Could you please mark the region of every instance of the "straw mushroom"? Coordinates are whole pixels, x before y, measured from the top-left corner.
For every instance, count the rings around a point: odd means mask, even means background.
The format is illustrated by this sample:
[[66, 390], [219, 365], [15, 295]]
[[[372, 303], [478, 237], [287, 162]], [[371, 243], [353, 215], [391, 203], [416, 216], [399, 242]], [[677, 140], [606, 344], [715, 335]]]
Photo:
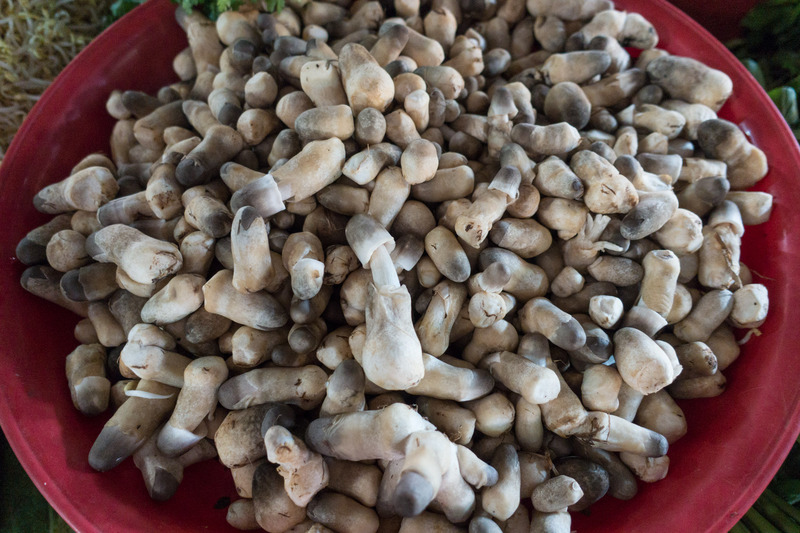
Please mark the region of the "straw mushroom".
[[204, 419], [210, 415], [217, 404], [217, 391], [220, 385], [227, 379], [228, 369], [223, 359], [219, 357], [201, 357], [191, 362], [184, 371], [184, 383], [178, 396], [175, 408], [170, 418], [160, 431], [158, 437], [157, 444], [159, 451], [170, 457], [181, 455], [205, 436], [193, 433]]
[[369, 295], [365, 312], [367, 330], [362, 363], [367, 379], [388, 390], [403, 390], [418, 383], [425, 373], [420, 342], [414, 330], [411, 315], [411, 299], [407, 288], [401, 285], [389, 253], [394, 247], [394, 239], [377, 221], [366, 215], [356, 215], [348, 222], [346, 230], [348, 242], [365, 268], [369, 268], [372, 274], [372, 280], [367, 289]]

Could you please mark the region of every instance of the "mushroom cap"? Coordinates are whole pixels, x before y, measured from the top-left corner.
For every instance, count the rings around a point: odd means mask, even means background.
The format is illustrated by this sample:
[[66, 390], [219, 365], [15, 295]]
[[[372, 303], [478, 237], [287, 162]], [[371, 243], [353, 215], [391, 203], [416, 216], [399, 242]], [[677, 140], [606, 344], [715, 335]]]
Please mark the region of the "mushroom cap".
[[385, 246], [390, 253], [395, 247], [395, 240], [390, 234], [379, 222], [369, 215], [358, 214], [352, 217], [348, 223], [345, 230], [347, 241], [364, 267], [369, 268], [369, 263], [372, 256], [376, 249], [381, 246]]

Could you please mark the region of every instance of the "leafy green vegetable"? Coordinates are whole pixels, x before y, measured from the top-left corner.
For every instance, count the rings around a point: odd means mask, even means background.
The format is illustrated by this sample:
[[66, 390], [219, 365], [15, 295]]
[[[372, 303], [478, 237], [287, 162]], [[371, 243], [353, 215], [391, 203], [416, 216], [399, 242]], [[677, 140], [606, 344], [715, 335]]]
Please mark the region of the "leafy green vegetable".
[[800, 89], [800, 9], [800, 0], [768, 0], [752, 8], [741, 21], [742, 37], [729, 42], [728, 46], [732, 50], [761, 85], [767, 90], [793, 130], [796, 136], [800, 141], [800, 122], [798, 118], [797, 93]]
[[797, 93], [792, 87], [786, 86], [782, 86], [768, 91], [768, 94], [780, 111], [790, 126], [796, 126], [800, 120], [798, 114]]
[[750, 529], [746, 526], [745, 526], [743, 522], [739, 521], [740, 522], [735, 523], [733, 527], [730, 529], [729, 533], [751, 533]]
[[[212, 20], [215, 20], [222, 12], [230, 10], [237, 10], [243, 5], [256, 3], [256, 0], [173, 0], [173, 2], [178, 3], [184, 10], [189, 11], [196, 9], [201, 11]], [[273, 12], [282, 10], [284, 6], [284, 0], [266, 0], [265, 5], [268, 11]]]
[[745, 58], [741, 60], [744, 65], [750, 73], [758, 82], [762, 86], [766, 86], [766, 81], [764, 75], [758, 62], [750, 58]]
[[754, 507], [751, 507], [746, 513], [741, 520], [751, 531], [755, 531], [761, 533], [783, 533], [777, 528]]
[[139, 5], [144, 3], [147, 0], [116, 0], [109, 8], [110, 15], [105, 19], [106, 25], [109, 25], [126, 14]]
[[7, 533], [24, 533], [33, 532], [60, 533], [75, 533], [50, 506], [30, 479], [11, 449], [4, 435], [0, 431], [0, 492], [3, 496], [0, 500], [0, 531]]
[[[201, 11], [213, 21], [224, 11], [239, 9], [243, 5], [257, 3], [257, 0], [171, 0], [175, 3], [180, 5], [184, 10], [189, 11], [196, 9]], [[106, 25], [110, 24], [124, 15], [147, 0], [116, 0], [110, 7], [110, 14], [106, 19]], [[283, 8], [285, 4], [285, 0], [265, 0], [264, 4], [268, 11], [273, 12], [280, 12]]]
[[770, 489], [766, 489], [762, 495], [756, 501], [753, 507], [759, 514], [765, 518], [782, 533], [795, 533], [800, 532], [800, 525], [794, 519], [794, 515], [798, 514], [794, 508], [773, 494]]
[[800, 42], [800, 0], [768, 0], [753, 8], [741, 21], [743, 33], [741, 38], [727, 44], [740, 59], [752, 58], [758, 61], [764, 75], [766, 88], [783, 85], [800, 74], [800, 52], [797, 47]]
[[793, 447], [768, 487], [759, 497], [751, 508], [737, 525], [730, 533], [744, 533], [743, 525], [752, 533], [767, 533], [771, 532], [790, 533], [800, 532], [800, 510], [795, 506], [800, 500], [800, 441], [792, 446]]
[[795, 479], [792, 478], [788, 479], [778, 479], [772, 482], [770, 485], [778, 495], [790, 504], [793, 505], [800, 503], [800, 479]]

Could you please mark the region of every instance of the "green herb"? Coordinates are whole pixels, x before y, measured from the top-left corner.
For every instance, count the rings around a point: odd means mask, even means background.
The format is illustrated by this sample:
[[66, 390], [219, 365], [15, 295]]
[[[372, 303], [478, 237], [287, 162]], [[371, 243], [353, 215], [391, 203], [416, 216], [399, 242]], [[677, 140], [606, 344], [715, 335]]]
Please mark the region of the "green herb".
[[[222, 12], [230, 10], [237, 10], [243, 5], [256, 3], [256, 0], [172, 0], [179, 4], [184, 10], [189, 11], [197, 9], [214, 21]], [[266, 0], [264, 3], [268, 11], [273, 12], [282, 10], [284, 6], [284, 0]]]
[[758, 62], [750, 58], [745, 58], [741, 60], [743, 64], [754, 78], [755, 78], [762, 87], [766, 85], [766, 81], [764, 75]]
[[770, 485], [777, 495], [778, 495], [787, 502], [792, 505], [800, 504], [800, 479], [788, 478], [783, 479], [775, 479]]
[[787, 503], [771, 493], [770, 489], [766, 489], [764, 493], [758, 498], [754, 504], [754, 509], [770, 523], [783, 533], [796, 533], [800, 532], [800, 525], [793, 518], [793, 514], [796, 515], [797, 511]]
[[800, 13], [800, 0], [768, 0], [752, 8], [741, 21], [742, 37], [728, 43], [729, 48], [733, 51], [759, 83], [766, 89], [794, 132], [796, 137], [800, 140], [800, 121], [798, 117], [797, 94], [800, 89]]
[[730, 43], [730, 47], [739, 58], [754, 58], [759, 62], [766, 78], [766, 86], [773, 87], [784, 85], [800, 74], [800, 52], [797, 47], [800, 42], [800, 0], [769, 0], [758, 5], [745, 15], [741, 22], [743, 32], [742, 38]]
[[782, 86], [768, 91], [768, 94], [781, 112], [788, 123], [793, 127], [797, 126], [800, 121], [798, 115], [797, 94], [794, 88], [787, 86]]
[[765, 533], [778, 531], [782, 533], [800, 533], [800, 510], [795, 506], [800, 500], [800, 444], [796, 442], [768, 487], [755, 502], [753, 506], [730, 533], [737, 533], [746, 531], [740, 526], [746, 526], [748, 530], [754, 533]]
[[[174, 3], [179, 4], [185, 11], [199, 10], [212, 20], [216, 20], [222, 12], [230, 10], [237, 10], [243, 5], [257, 3], [257, 0], [172, 0]], [[147, 0], [116, 0], [110, 7], [110, 13], [106, 20], [106, 25], [108, 25], [121, 17]], [[280, 12], [283, 8], [285, 4], [285, 0], [265, 0], [263, 3], [267, 10], [271, 12]]]
[[106, 26], [110, 25], [113, 22], [129, 12], [134, 8], [146, 2], [148, 0], [116, 0], [108, 9], [109, 13], [104, 20]]
[[741, 521], [747, 526], [749, 530], [758, 532], [759, 533], [785, 533], [775, 527], [772, 523], [753, 507], [746, 512]]
[[729, 533], [751, 533], [750, 529], [746, 526], [745, 526], [743, 522], [739, 521], [730, 529]]

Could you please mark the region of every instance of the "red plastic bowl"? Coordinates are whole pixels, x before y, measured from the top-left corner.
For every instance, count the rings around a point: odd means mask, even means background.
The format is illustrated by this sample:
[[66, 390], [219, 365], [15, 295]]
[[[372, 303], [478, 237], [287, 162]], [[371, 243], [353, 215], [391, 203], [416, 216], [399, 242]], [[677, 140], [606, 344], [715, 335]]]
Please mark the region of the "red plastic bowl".
[[[129, 461], [107, 474], [94, 473], [86, 462], [88, 451], [104, 420], [84, 418], [72, 408], [64, 374], [65, 356], [74, 348], [73, 315], [24, 292], [18, 282], [24, 267], [14, 257], [14, 246], [30, 229], [48, 220], [32, 208], [32, 195], [44, 185], [65, 178], [71, 167], [90, 151], [106, 150], [113, 122], [103, 110], [107, 94], [114, 88], [153, 91], [172, 81], [171, 58], [187, 44], [173, 17], [173, 5], [166, 0], [151, 0], [102, 34], [66, 68], [37, 104], [13, 142], [0, 169], [0, 210], [5, 216], [0, 265], [0, 424], [15, 452], [41, 492], [74, 529], [83, 532], [167, 531], [171, 532], [234, 531], [225, 522], [224, 500], [237, 498], [230, 476], [216, 461], [188, 469], [182, 486], [171, 501], [157, 504], [149, 499], [139, 473]], [[800, 372], [800, 312], [792, 296], [800, 277], [796, 268], [800, 251], [800, 188], [798, 184], [800, 150], [778, 112], [763, 91], [725, 48], [692, 20], [662, 0], [620, 1], [618, 6], [640, 12], [657, 26], [662, 46], [674, 54], [692, 56], [731, 75], [736, 92], [720, 115], [741, 125], [769, 158], [771, 172], [759, 186], [775, 196], [775, 209], [769, 223], [747, 228], [743, 259], [770, 290], [771, 310], [761, 335], [744, 346], [741, 358], [726, 372], [729, 388], [721, 397], [683, 402], [690, 432], [671, 448], [671, 470], [666, 480], [650, 485], [641, 484], [639, 496], [625, 503], [608, 498], [592, 508], [591, 517], [575, 516], [574, 527], [582, 532], [727, 531], [757, 497], [775, 473], [800, 430], [800, 388], [796, 382]]]

